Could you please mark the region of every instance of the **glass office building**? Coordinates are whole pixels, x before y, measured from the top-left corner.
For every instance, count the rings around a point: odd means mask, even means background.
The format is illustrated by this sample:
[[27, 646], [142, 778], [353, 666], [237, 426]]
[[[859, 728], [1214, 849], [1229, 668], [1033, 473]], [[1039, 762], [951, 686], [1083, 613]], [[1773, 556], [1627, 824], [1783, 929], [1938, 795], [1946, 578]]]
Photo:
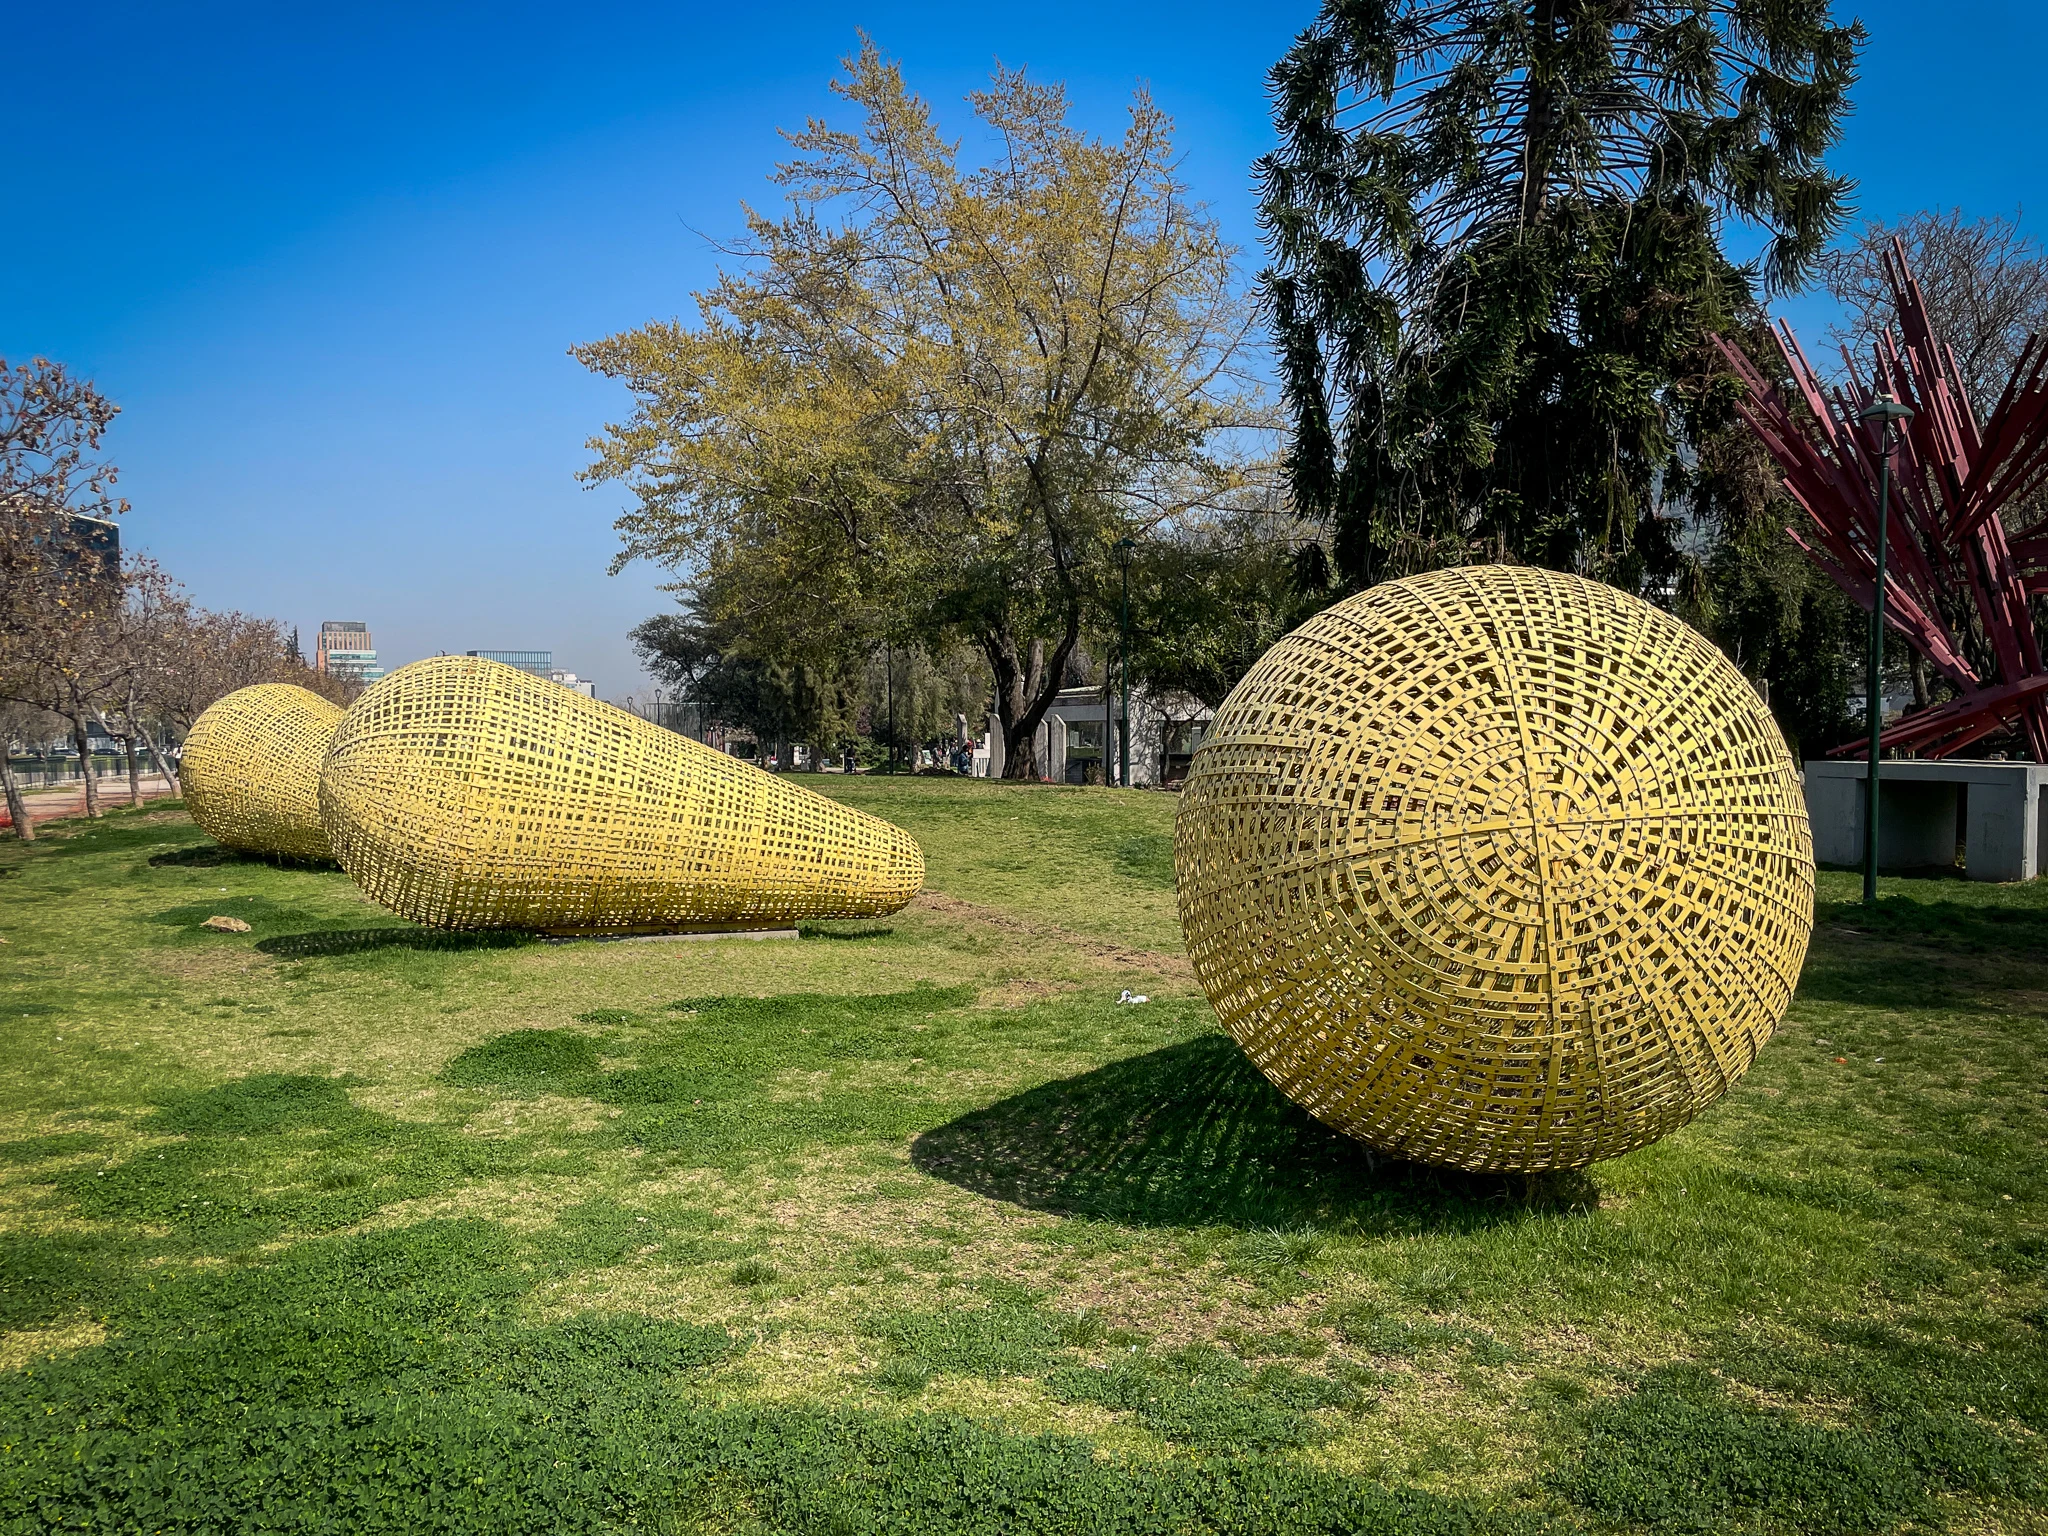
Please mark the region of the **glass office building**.
[[378, 681], [386, 674], [379, 663], [377, 652], [373, 650], [346, 651], [342, 650], [331, 650], [326, 653], [326, 671], [331, 675], [347, 678], [365, 685]]
[[323, 621], [317, 639], [316, 670], [365, 684], [373, 683], [385, 675], [366, 624], [359, 621]]
[[465, 653], [471, 657], [496, 661], [546, 678], [554, 669], [551, 650], [471, 650]]

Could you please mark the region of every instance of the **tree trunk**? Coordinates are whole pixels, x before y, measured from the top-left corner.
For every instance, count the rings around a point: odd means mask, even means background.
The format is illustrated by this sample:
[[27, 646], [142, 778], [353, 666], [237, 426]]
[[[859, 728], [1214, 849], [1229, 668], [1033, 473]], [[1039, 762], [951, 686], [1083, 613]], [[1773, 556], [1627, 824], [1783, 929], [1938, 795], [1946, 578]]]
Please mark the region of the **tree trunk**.
[[1909, 651], [1909, 672], [1911, 681], [1914, 710], [1919, 711], [1929, 707], [1929, 681], [1927, 664], [1923, 655], [1915, 648]]
[[179, 796], [182, 792], [181, 785], [168, 757], [148, 731], [143, 728], [141, 736], [144, 746], [158, 773], [164, 780], [172, 796]]
[[129, 805], [138, 807], [142, 802], [139, 762], [134, 735], [129, 735], [122, 738], [125, 756], [129, 788]]
[[0, 787], [4, 787], [5, 801], [16, 837], [23, 842], [34, 841], [33, 825], [7, 754], [7, 744], [0, 741]]
[[78, 752], [84, 786], [85, 810], [88, 817], [97, 818], [103, 815], [90, 752], [89, 728], [81, 717], [72, 720], [74, 743]]
[[1035, 734], [1057, 692], [1079, 635], [1079, 607], [1070, 604], [1063, 635], [1048, 659], [1043, 638], [1033, 637], [1022, 654], [1007, 623], [985, 632], [982, 645], [995, 677], [997, 712], [1004, 729], [1005, 755], [1003, 778], [1035, 782], [1042, 776], [1037, 759]]
[[1035, 759], [1035, 724], [1030, 707], [1039, 689], [1043, 657], [1043, 642], [1033, 639], [1025, 656], [1020, 656], [1013, 636], [1004, 629], [986, 646], [995, 678], [997, 714], [1004, 732], [1005, 758], [1002, 777], [1009, 779], [1034, 780], [1038, 777]]

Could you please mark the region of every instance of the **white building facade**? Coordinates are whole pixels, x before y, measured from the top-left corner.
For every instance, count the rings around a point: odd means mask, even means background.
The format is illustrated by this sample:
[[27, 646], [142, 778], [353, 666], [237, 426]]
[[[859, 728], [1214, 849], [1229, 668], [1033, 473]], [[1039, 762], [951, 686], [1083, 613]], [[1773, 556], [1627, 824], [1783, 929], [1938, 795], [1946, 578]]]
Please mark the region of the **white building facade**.
[[[1106, 700], [1100, 687], [1063, 689], [1052, 701], [1034, 736], [1040, 779], [1056, 783], [1118, 783], [1122, 759], [1122, 696], [1114, 693]], [[1131, 786], [1160, 787], [1177, 784], [1186, 776], [1193, 754], [1204, 737], [1214, 712], [1188, 695], [1133, 689], [1130, 697], [1129, 768]], [[974, 745], [972, 774], [1002, 778], [1007, 757], [999, 717], [988, 716], [985, 736]]]

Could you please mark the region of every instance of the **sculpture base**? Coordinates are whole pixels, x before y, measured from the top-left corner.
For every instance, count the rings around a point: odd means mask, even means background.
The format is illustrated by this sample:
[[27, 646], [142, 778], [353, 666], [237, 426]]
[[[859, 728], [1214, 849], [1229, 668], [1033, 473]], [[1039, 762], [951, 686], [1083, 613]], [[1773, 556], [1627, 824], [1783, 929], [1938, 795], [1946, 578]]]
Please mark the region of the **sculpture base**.
[[739, 925], [711, 925], [683, 930], [667, 929], [595, 931], [583, 930], [542, 930], [550, 942], [591, 941], [673, 942], [716, 940], [796, 940], [800, 931], [794, 927], [762, 928]]

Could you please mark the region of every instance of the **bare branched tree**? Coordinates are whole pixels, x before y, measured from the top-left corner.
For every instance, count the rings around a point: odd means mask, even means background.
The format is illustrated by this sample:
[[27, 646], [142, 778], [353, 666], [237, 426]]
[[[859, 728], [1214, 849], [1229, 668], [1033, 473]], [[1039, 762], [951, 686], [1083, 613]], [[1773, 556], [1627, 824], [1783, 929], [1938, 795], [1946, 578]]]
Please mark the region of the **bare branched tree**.
[[[0, 514], [4, 514], [9, 553], [25, 553], [30, 531], [27, 514], [50, 516], [60, 513], [102, 519], [117, 517], [129, 507], [113, 490], [119, 471], [98, 455], [104, 432], [120, 410], [88, 381], [73, 377], [62, 364], [38, 357], [13, 367], [0, 357]], [[24, 550], [16, 551], [12, 541], [21, 540]]]
[[145, 670], [138, 708], [167, 736], [182, 739], [205, 708], [236, 689], [264, 683], [284, 682], [303, 687], [346, 707], [362, 692], [362, 685], [345, 677], [314, 671], [292, 648], [290, 630], [278, 621], [234, 611], [218, 612], [200, 608], [176, 594], [168, 594], [155, 618], [149, 649], [154, 661]]
[[124, 604], [106, 621], [103, 640], [110, 661], [91, 705], [102, 732], [122, 743], [131, 804], [141, 803], [140, 759], [145, 753], [175, 793], [178, 779], [165, 748], [163, 711], [155, 703], [180, 654], [172, 640], [194, 611], [172, 580], [150, 559], [134, 559], [128, 563]]
[[[118, 472], [98, 454], [104, 433], [119, 410], [88, 382], [74, 377], [61, 365], [39, 358], [11, 368], [0, 358], [0, 704], [12, 705], [11, 720], [62, 718], [80, 754], [88, 815], [100, 815], [99, 787], [91, 771], [90, 739], [93, 728], [123, 745], [131, 804], [141, 799], [141, 761], [146, 755], [175, 792], [179, 786], [173, 747], [208, 705], [240, 687], [290, 681], [346, 705], [361, 685], [307, 668], [291, 633], [278, 621], [196, 608], [154, 561], [137, 556], [123, 564], [109, 522], [128, 508], [112, 491]], [[0, 750], [0, 777], [18, 837], [34, 837], [4, 750]]]
[[1844, 309], [1844, 319], [1829, 329], [1828, 340], [1867, 361], [1875, 338], [1893, 319], [1895, 302], [1880, 265], [1894, 238], [1904, 244], [1907, 260], [1925, 296], [1934, 331], [1950, 345], [1972, 404], [1980, 419], [1995, 406], [2029, 335], [2048, 331], [2048, 249], [2022, 233], [2018, 216], [1968, 219], [1960, 209], [1920, 211], [1894, 224], [1868, 223], [1851, 243], [1822, 256], [1819, 273], [1828, 292]]
[[60, 718], [33, 706], [0, 701], [0, 783], [12, 828], [22, 841], [34, 841], [33, 824], [17, 777], [7, 759], [13, 742], [22, 741], [45, 745], [68, 731], [68, 726]]
[[[58, 711], [71, 723], [85, 773], [88, 813], [98, 815], [98, 796], [90, 770], [87, 720], [109, 662], [105, 639], [107, 621], [125, 601], [116, 541], [103, 536], [103, 525], [128, 507], [113, 491], [118, 471], [98, 454], [104, 434], [119, 409], [86, 380], [78, 379], [61, 365], [39, 357], [13, 367], [0, 358], [0, 699]], [[0, 751], [0, 778], [8, 779], [10, 802], [17, 797]], [[17, 836], [33, 836], [25, 820], [16, 820]]]
[[84, 582], [63, 571], [50, 572], [39, 586], [46, 599], [41, 623], [29, 623], [5, 637], [4, 662], [0, 662], [0, 697], [51, 711], [68, 721], [83, 773], [87, 815], [102, 815], [99, 787], [91, 766], [91, 730], [107, 700], [117, 694], [130, 660], [121, 629], [125, 598], [123, 573], [118, 571]]

